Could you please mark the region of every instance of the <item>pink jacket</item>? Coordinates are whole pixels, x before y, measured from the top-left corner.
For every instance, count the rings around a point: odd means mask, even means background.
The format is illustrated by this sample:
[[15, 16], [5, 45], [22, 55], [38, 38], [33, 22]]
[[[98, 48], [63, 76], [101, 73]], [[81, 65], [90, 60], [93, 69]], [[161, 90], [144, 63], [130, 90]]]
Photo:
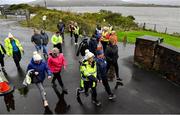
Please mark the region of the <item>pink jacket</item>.
[[49, 68], [52, 73], [56, 73], [61, 71], [63, 66], [64, 66], [64, 67], [66, 70], [67, 62], [65, 59], [63, 54], [62, 53], [57, 56], [59, 57], [55, 57], [55, 58], [51, 56], [49, 56], [48, 60], [48, 64]]

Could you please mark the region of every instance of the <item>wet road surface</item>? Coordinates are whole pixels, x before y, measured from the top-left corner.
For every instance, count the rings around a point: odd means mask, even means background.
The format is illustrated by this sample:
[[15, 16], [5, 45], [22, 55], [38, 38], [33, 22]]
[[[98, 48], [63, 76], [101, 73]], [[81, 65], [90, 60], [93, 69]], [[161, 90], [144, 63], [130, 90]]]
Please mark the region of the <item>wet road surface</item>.
[[[13, 58], [5, 58], [5, 64], [6, 70], [8, 74], [7, 77], [10, 82], [15, 86], [16, 90], [11, 94], [5, 97], [3, 96], [0, 97], [0, 113], [24, 113], [38, 114], [47, 113], [66, 113], [70, 114], [75, 113], [82, 114], [87, 113], [91, 114], [96, 113], [96, 114], [101, 113], [123, 113], [121, 114], [128, 113], [126, 114], [134, 113], [138, 114], [143, 113], [158, 113], [180, 113], [180, 103], [179, 99], [180, 95], [180, 88], [164, 79], [161, 76], [154, 72], [148, 71], [143, 70], [133, 66], [133, 61], [134, 45], [128, 45], [123, 49], [123, 45], [119, 43], [119, 68], [120, 76], [123, 80], [124, 86], [120, 87], [116, 90], [114, 90], [115, 82], [109, 82], [112, 89], [114, 93], [118, 97], [113, 101], [108, 101], [108, 96], [103, 88], [102, 84], [98, 84], [97, 88], [98, 98], [102, 103], [102, 107], [97, 107], [91, 103], [91, 97], [82, 97], [82, 99], [84, 106], [79, 105], [76, 100], [76, 95], [75, 90], [79, 85], [80, 76], [79, 69], [79, 65], [78, 60], [81, 59], [74, 54], [76, 54], [77, 46], [74, 46], [74, 41], [66, 35], [65, 42], [63, 46], [63, 51], [65, 56], [68, 61], [68, 66], [67, 70], [62, 72], [62, 79], [65, 85], [68, 90], [68, 95], [64, 95], [61, 93], [62, 91], [57, 82], [58, 86], [57, 88], [53, 88], [51, 84], [51, 80], [46, 79], [44, 83], [45, 89], [47, 93], [47, 97], [49, 104], [49, 108], [44, 108], [42, 102], [39, 91], [35, 85], [31, 85], [27, 88], [23, 88], [22, 82], [23, 82], [25, 75], [26, 68], [32, 56], [32, 53], [35, 49], [30, 40], [34, 30], [20, 27], [13, 21], [6, 21], [0, 20], [0, 38], [1, 44], [10, 31], [18, 38], [21, 42], [24, 47], [25, 53], [23, 56], [21, 63], [22, 70], [18, 72], [12, 59]], [[48, 47], [52, 48], [51, 42]], [[53, 33], [49, 33], [50, 37]]]

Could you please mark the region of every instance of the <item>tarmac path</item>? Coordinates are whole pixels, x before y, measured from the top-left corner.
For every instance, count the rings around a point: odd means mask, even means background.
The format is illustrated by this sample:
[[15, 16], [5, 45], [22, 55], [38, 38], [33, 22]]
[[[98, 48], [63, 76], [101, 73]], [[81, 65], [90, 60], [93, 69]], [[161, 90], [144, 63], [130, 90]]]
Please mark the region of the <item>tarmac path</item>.
[[[65, 38], [65, 42], [63, 45], [63, 52], [65, 57], [68, 61], [68, 66], [67, 70], [62, 72], [62, 79], [65, 85], [68, 90], [68, 95], [62, 95], [61, 92], [62, 91], [58, 84], [57, 90], [52, 88], [51, 81], [46, 79], [44, 83], [47, 94], [47, 98], [49, 103], [49, 108], [44, 108], [41, 99], [38, 89], [35, 85], [30, 85], [28, 89], [23, 89], [22, 84], [25, 76], [25, 72], [28, 64], [32, 57], [32, 52], [36, 50], [30, 40], [34, 30], [27, 28], [19, 27], [16, 21], [6, 20], [0, 20], [0, 42], [2, 43], [7, 36], [8, 32], [12, 32], [13, 35], [19, 39], [24, 47], [25, 53], [22, 58], [21, 63], [22, 71], [17, 71], [17, 70], [13, 61], [12, 58], [6, 57], [5, 66], [6, 70], [8, 74], [7, 77], [10, 82], [14, 85], [16, 89], [13, 93], [13, 96], [9, 97], [9, 101], [11, 99], [13, 111], [11, 108], [9, 112], [7, 108], [4, 100], [4, 96], [0, 96], [0, 113], [8, 114], [9, 113], [21, 113], [25, 114], [28, 113], [32, 114], [34, 113], [38, 114], [47, 113], [64, 113], [73, 114], [71, 113], [83, 114], [87, 113], [91, 114], [95, 113], [108, 114], [118, 113], [127, 114], [135, 113], [138, 114], [142, 113], [146, 114], [175, 113], [180, 113], [180, 103], [179, 99], [180, 95], [180, 88], [164, 79], [158, 74], [154, 72], [148, 71], [143, 70], [133, 66], [134, 45], [127, 45], [124, 49], [121, 43], [118, 44], [119, 48], [119, 70], [120, 76], [123, 80], [124, 86], [120, 87], [116, 90], [114, 90], [115, 82], [109, 82], [112, 89], [114, 93], [118, 97], [113, 101], [108, 101], [108, 96], [103, 87], [102, 84], [98, 84], [97, 88], [98, 98], [102, 103], [102, 107], [97, 107], [91, 103], [90, 96], [86, 98], [83, 95], [82, 99], [85, 106], [78, 105], [80, 104], [76, 101], [76, 95], [75, 90], [79, 85], [80, 76], [79, 69], [79, 65], [78, 61], [81, 57], [76, 57], [77, 46], [74, 45], [74, 41], [67, 34]], [[64, 108], [68, 103], [71, 107], [68, 109]], [[49, 49], [53, 48], [51, 42], [48, 47]], [[50, 37], [53, 33], [48, 33]]]

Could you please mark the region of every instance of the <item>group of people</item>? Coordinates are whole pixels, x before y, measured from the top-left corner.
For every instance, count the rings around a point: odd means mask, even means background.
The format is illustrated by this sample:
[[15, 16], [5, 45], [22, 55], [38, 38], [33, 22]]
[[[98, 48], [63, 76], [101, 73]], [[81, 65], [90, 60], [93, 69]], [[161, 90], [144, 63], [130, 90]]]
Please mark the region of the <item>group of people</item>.
[[[78, 49], [77, 56], [78, 56], [80, 52], [82, 56], [82, 60], [80, 60], [80, 71], [81, 75], [80, 86], [76, 91], [77, 97], [78, 102], [82, 103], [80, 98], [80, 94], [83, 93], [87, 96], [89, 95], [89, 89], [91, 89], [92, 95], [92, 102], [98, 106], [102, 104], [98, 101], [97, 96], [97, 90], [96, 92], [97, 83], [101, 83], [103, 84], [108, 95], [109, 101], [117, 97], [113, 93], [109, 85], [108, 80], [107, 74], [109, 70], [110, 66], [112, 66], [115, 68], [116, 78], [117, 84], [123, 85], [122, 80], [119, 76], [118, 58], [118, 54], [117, 37], [116, 33], [111, 26], [101, 28], [98, 24], [96, 30], [88, 42], [88, 38], [84, 38], [80, 44]], [[33, 52], [32, 58], [27, 68], [27, 74], [23, 83], [24, 85], [31, 84], [36, 84], [39, 90], [45, 107], [48, 106], [48, 101], [46, 97], [46, 93], [43, 85], [46, 75], [50, 80], [53, 75], [52, 83], [53, 87], [57, 87], [55, 81], [57, 79], [61, 87], [64, 94], [69, 94], [63, 83], [61, 77], [61, 72], [64, 67], [65, 71], [67, 67], [67, 62], [63, 54], [62, 45], [65, 40], [64, 37], [65, 25], [61, 19], [57, 25], [58, 31], [51, 37], [51, 41], [53, 45], [52, 51], [48, 51], [47, 47], [49, 40], [48, 34], [43, 30], [40, 31], [34, 28], [34, 34], [31, 38], [31, 42], [34, 44], [36, 51]], [[4, 39], [5, 45], [5, 49], [1, 43], [0, 46], [0, 60], [1, 66], [3, 71], [5, 71], [4, 66], [4, 55], [12, 56], [16, 65], [18, 70], [20, 69], [20, 63], [21, 57], [24, 51], [22, 46], [18, 39], [14, 37], [10, 32], [5, 40]], [[78, 44], [79, 28], [76, 22], [70, 22], [69, 27], [70, 37], [73, 37], [74, 33], [75, 42], [76, 46]], [[41, 55], [41, 49], [43, 49], [44, 61]]]
[[92, 95], [92, 102], [96, 104], [98, 106], [102, 104], [97, 100], [97, 96], [96, 87], [98, 82], [103, 83], [104, 86], [106, 91], [109, 96], [108, 99], [112, 100], [116, 97], [112, 92], [108, 82], [108, 79], [107, 74], [109, 70], [110, 66], [113, 66], [115, 70], [116, 76], [116, 85], [123, 85], [122, 80], [119, 76], [118, 55], [117, 36], [115, 30], [114, 32], [112, 26], [106, 27], [101, 28], [98, 24], [97, 27], [94, 33], [88, 42], [88, 38], [84, 38], [80, 44], [77, 53], [78, 57], [80, 52], [83, 58], [80, 62], [80, 69], [81, 75], [80, 88], [77, 89], [77, 99], [82, 105], [82, 102], [80, 96], [81, 93], [85, 93], [86, 96], [88, 96], [88, 92], [90, 88], [91, 89]]

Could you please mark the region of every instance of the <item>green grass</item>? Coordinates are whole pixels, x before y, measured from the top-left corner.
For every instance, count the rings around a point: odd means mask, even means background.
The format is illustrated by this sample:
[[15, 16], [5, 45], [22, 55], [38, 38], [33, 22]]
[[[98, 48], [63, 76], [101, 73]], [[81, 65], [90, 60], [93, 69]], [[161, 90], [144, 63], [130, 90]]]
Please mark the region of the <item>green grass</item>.
[[155, 36], [159, 37], [164, 38], [164, 43], [175, 47], [178, 48], [180, 48], [180, 37], [176, 37], [169, 35], [161, 33], [154, 32], [148, 31], [137, 31], [121, 32], [120, 31], [116, 34], [118, 34], [118, 38], [120, 42], [121, 42], [123, 38], [125, 35], [125, 34], [127, 35], [127, 39], [128, 43], [135, 43], [137, 37], [146, 35]]

